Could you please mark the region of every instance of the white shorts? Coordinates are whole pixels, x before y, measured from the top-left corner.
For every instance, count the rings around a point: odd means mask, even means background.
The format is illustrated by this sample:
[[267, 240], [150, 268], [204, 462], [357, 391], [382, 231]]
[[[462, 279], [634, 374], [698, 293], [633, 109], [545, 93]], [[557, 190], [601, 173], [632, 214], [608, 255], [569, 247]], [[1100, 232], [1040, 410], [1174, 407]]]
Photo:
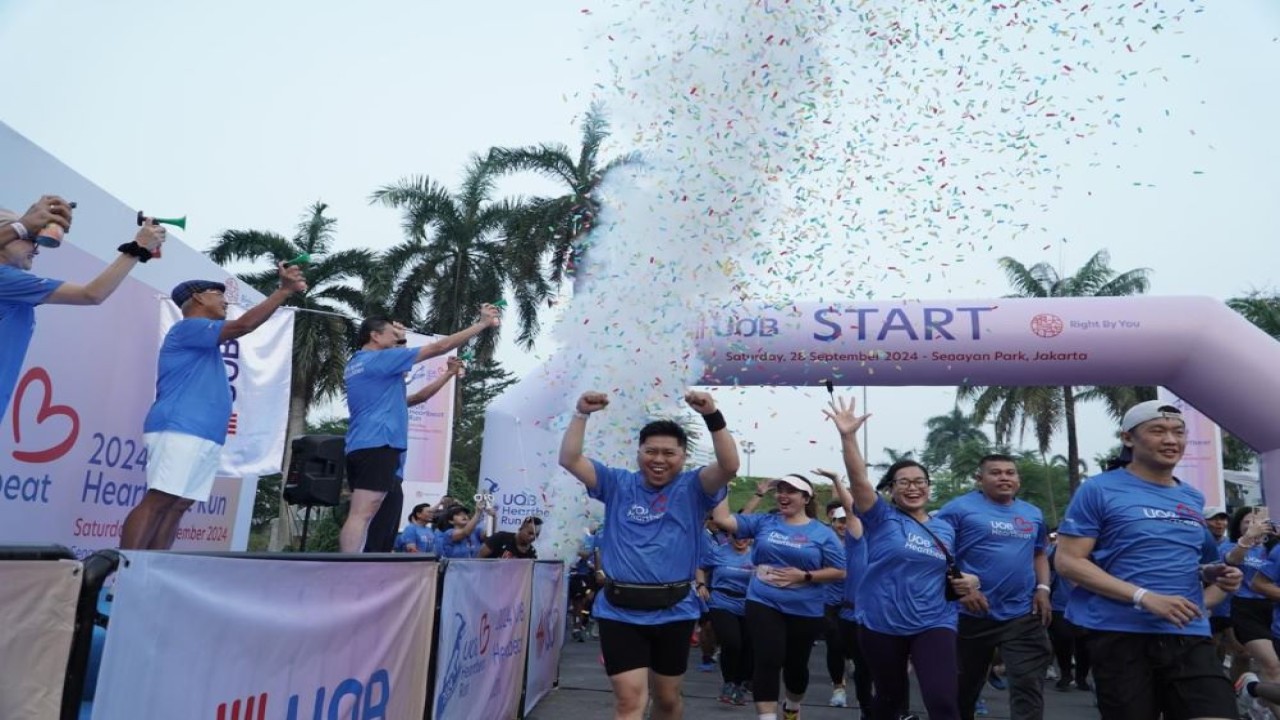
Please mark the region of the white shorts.
[[182, 433], [163, 431], [144, 434], [147, 456], [146, 472], [149, 489], [204, 503], [209, 499], [218, 468], [222, 445], [206, 439]]

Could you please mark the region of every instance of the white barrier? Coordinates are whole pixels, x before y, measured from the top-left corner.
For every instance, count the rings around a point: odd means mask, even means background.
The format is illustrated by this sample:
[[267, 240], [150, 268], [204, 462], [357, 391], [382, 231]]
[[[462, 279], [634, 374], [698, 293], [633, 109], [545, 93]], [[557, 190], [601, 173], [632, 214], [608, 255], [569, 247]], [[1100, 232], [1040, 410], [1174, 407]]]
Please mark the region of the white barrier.
[[564, 562], [537, 562], [533, 569], [529, 634], [523, 712], [527, 715], [545, 695], [557, 685], [560, 656], [565, 638], [568, 588]]
[[139, 718], [206, 718], [222, 720], [300, 720], [317, 717], [351, 720], [397, 720], [424, 716], [438, 567], [434, 562], [364, 559], [354, 562], [323, 560], [285, 560], [131, 552], [119, 572], [112, 615], [92, 717], [96, 720], [135, 720]]
[[73, 640], [77, 601], [81, 583], [81, 563], [70, 560], [20, 560], [0, 563], [0, 718], [7, 720], [57, 720], [60, 716], [64, 681]]
[[513, 720], [521, 715], [520, 701], [527, 648], [530, 592], [534, 562], [529, 560], [463, 560], [448, 562], [445, 568], [436, 655], [437, 665], [432, 718], [436, 720]]

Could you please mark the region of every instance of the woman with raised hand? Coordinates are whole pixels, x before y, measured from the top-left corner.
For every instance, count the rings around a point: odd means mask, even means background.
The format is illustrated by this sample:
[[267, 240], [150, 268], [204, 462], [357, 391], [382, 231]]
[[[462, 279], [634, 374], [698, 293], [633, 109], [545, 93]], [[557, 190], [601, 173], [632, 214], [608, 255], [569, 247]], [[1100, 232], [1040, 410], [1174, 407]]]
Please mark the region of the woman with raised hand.
[[786, 689], [782, 710], [782, 720], [797, 720], [809, 679], [808, 663], [813, 644], [823, 631], [825, 584], [844, 580], [845, 559], [843, 545], [829, 527], [815, 518], [813, 485], [803, 475], [791, 474], [772, 482], [778, 512], [758, 515], [730, 514], [724, 501], [713, 510], [718, 526], [740, 539], [754, 538], [755, 573], [748, 584], [745, 611], [750, 630], [754, 664], [752, 692], [759, 720], [776, 720], [780, 694], [779, 675], [781, 671]]
[[956, 642], [957, 609], [954, 602], [945, 597], [948, 586], [960, 597], [978, 585], [976, 576], [949, 577], [954, 532], [947, 523], [931, 521], [925, 508], [930, 496], [930, 479], [926, 468], [910, 459], [892, 464], [880, 485], [890, 490], [891, 502], [883, 500], [869, 481], [864, 460], [857, 445], [856, 434], [869, 416], [856, 414], [854, 401], [836, 398], [824, 412], [838, 430], [854, 508], [863, 526], [867, 552], [867, 565], [857, 598], [863, 656], [876, 659], [871, 668], [875, 691], [870, 716], [874, 720], [895, 720], [908, 694], [908, 662], [914, 667], [930, 720], [959, 720]]

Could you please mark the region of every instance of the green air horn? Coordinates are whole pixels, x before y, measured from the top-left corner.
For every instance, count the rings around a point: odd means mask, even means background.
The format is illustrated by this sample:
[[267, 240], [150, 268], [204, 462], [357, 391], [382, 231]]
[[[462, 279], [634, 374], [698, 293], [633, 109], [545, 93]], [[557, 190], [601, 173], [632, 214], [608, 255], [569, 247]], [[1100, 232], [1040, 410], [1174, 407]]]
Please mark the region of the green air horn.
[[286, 267], [305, 264], [309, 264], [311, 261], [311, 255], [308, 253], [302, 253], [285, 263]]
[[[151, 219], [152, 224], [164, 224], [180, 228], [185, 230], [187, 217], [183, 216], [176, 218], [163, 218], [157, 217]], [[147, 218], [143, 211], [138, 211], [136, 221], [138, 226], [142, 226]]]

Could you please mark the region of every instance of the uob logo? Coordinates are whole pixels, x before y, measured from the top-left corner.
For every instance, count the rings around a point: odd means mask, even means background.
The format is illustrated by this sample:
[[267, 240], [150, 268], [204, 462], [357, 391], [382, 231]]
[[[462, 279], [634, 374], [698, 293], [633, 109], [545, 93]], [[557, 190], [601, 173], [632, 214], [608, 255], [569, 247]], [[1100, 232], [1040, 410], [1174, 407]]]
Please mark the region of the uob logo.
[[[346, 678], [330, 689], [325, 686], [318, 687], [310, 704], [310, 715], [305, 712], [308, 706], [298, 694], [290, 696], [287, 708], [286, 720], [338, 720], [348, 717], [352, 720], [387, 720], [388, 707], [391, 696], [391, 684], [388, 671], [384, 668], [374, 671], [366, 683], [354, 678]], [[246, 699], [218, 704], [216, 720], [267, 720], [271, 717], [267, 713], [269, 693], [263, 693]]]
[[475, 635], [468, 638], [468, 622], [461, 613], [454, 613], [458, 624], [445, 673], [437, 693], [437, 702], [434, 717], [442, 717], [449, 703], [455, 696], [462, 697], [467, 694], [468, 689], [467, 678], [484, 668], [483, 658], [488, 649], [491, 631], [487, 612], [480, 617]]

